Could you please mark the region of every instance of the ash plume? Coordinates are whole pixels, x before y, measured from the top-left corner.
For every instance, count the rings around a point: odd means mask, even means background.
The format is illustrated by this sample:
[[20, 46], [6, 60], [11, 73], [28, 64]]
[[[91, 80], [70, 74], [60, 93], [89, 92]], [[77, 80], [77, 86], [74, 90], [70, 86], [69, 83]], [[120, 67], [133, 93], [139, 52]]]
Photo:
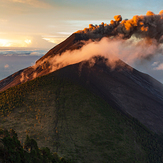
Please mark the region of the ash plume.
[[149, 11], [145, 14], [147, 15], [142, 15], [138, 16], [138, 15], [133, 16], [133, 18], [128, 20], [129, 19], [122, 20], [122, 16], [120, 15], [118, 15], [114, 16], [114, 20], [112, 20], [111, 19], [110, 24], [106, 24], [102, 23], [100, 25], [96, 25], [90, 24], [89, 27], [82, 30], [77, 31], [77, 33], [85, 33], [89, 35], [93, 38], [102, 37], [118, 36], [124, 38], [129, 38], [133, 35], [135, 35], [135, 37], [142, 38], [152, 39], [153, 38], [157, 40], [158, 42], [162, 42], [163, 40], [162, 36], [163, 34], [163, 10], [162, 10], [158, 13], [160, 14], [154, 14], [153, 12]]

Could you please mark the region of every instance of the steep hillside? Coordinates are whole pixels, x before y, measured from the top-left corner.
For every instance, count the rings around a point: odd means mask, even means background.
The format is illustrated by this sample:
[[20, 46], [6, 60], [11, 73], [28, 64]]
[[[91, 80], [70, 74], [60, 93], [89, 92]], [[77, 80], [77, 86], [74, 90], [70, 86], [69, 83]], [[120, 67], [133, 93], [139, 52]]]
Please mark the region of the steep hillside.
[[14, 129], [18, 134], [18, 136], [23, 143], [26, 135], [27, 134], [38, 141], [38, 147], [47, 146], [54, 152], [58, 152], [58, 154], [67, 158], [71, 158], [77, 162], [89, 163], [93, 162], [97, 163], [102, 162], [114, 162], [118, 163], [126, 162], [124, 163], [139, 162], [143, 163], [150, 162], [161, 162], [162, 152], [161, 141], [159, 141], [159, 137], [148, 130], [137, 121], [131, 117], [126, 116], [122, 113], [111, 107], [106, 102], [96, 95], [91, 93], [68, 79], [64, 79], [53, 73], [46, 76], [40, 77], [24, 84], [13, 87], [5, 91], [0, 93], [0, 112], [1, 116], [0, 120], [1, 128]]
[[107, 60], [103, 58], [95, 58], [96, 62], [93, 66], [90, 62], [83, 62], [79, 64], [71, 65], [61, 69], [55, 72], [53, 72], [54, 76], [58, 76], [64, 79], [67, 79], [73, 82], [80, 83], [84, 87], [107, 101], [114, 109], [118, 109], [127, 115], [131, 116], [137, 119], [149, 129], [154, 132], [159, 133], [163, 133], [163, 85], [154, 79], [149, 76], [138, 71], [132, 68], [123, 62], [119, 60], [115, 69], [111, 69], [108, 65]]

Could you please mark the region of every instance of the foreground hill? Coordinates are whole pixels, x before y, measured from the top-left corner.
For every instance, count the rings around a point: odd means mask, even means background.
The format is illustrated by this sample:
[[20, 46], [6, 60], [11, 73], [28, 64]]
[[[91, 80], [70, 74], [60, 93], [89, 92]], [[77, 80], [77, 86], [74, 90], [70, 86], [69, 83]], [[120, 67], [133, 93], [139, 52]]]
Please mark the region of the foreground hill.
[[[136, 120], [109, 106], [109, 104], [98, 96], [92, 93], [75, 83], [58, 75], [63, 73], [58, 71], [50, 74], [11, 88], [5, 91], [0, 93], [0, 112], [1, 116], [0, 120], [1, 128], [14, 129], [18, 134], [19, 139], [23, 143], [27, 133], [32, 138], [36, 139], [39, 147], [47, 146], [53, 151], [66, 158], [71, 158], [76, 162], [90, 163], [109, 162], [124, 163], [139, 162], [143, 163], [150, 162], [161, 162], [162, 152], [162, 139], [158, 136], [150, 132], [147, 128], [143, 126]], [[62, 71], [66, 71], [63, 68]]]

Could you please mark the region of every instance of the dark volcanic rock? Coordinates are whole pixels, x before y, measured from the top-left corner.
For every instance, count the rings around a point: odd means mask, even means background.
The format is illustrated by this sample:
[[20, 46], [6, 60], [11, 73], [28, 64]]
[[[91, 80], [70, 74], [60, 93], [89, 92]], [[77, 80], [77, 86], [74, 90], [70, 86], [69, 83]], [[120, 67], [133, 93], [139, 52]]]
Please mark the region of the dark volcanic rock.
[[140, 72], [132, 68], [121, 61], [118, 61], [119, 66], [113, 70], [106, 65], [104, 60], [98, 60], [93, 67], [89, 67], [89, 63], [82, 63], [68, 66], [57, 71], [52, 74], [60, 77], [68, 79], [74, 82], [80, 83], [80, 84], [99, 96], [107, 101], [113, 108], [121, 110], [124, 113], [133, 117], [137, 119], [149, 129], [155, 132], [159, 133], [163, 133], [163, 85], [148, 75]]

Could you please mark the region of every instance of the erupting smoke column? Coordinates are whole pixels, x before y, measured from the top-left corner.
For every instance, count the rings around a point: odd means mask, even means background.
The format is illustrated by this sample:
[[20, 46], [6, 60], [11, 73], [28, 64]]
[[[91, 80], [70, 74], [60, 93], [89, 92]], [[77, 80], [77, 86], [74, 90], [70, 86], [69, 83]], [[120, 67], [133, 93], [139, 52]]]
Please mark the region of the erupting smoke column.
[[163, 40], [162, 36], [163, 34], [163, 10], [162, 10], [157, 14], [152, 13], [154, 12], [148, 11], [144, 17], [143, 15], [137, 16], [139, 15], [133, 16], [133, 18], [129, 20], [126, 19], [124, 20], [123, 21], [121, 15], [118, 15], [114, 16], [114, 19], [116, 20], [111, 20], [110, 24], [107, 24], [101, 23], [101, 25], [95, 25], [95, 26], [91, 24], [90, 23], [89, 28], [85, 28], [84, 30], [80, 30], [75, 33], [85, 33], [95, 38], [101, 36], [101, 38], [105, 36], [119, 36], [123, 38], [129, 38], [133, 35], [134, 35], [139, 38], [153, 38], [157, 40], [158, 42], [162, 42]]
[[[90, 24], [88, 28], [75, 32], [83, 35], [87, 35], [90, 40], [86, 41], [80, 40], [83, 44], [81, 48], [73, 50], [68, 50], [60, 54], [50, 55], [43, 59], [37, 62], [32, 68], [34, 69], [33, 78], [40, 76], [41, 72], [45, 70], [47, 72], [51, 72], [66, 66], [84, 61], [90, 60], [90, 66], [95, 62], [92, 58], [96, 56], [101, 56], [108, 59], [109, 66], [112, 68], [115, 68], [117, 60], [121, 59], [128, 64], [133, 66], [133, 63], [140, 62], [144, 60], [149, 61], [156, 56], [163, 56], [163, 48], [162, 44], [163, 40], [163, 10], [157, 15], [150, 11], [148, 11], [146, 15], [136, 16], [129, 20], [122, 20], [121, 15], [113, 16], [115, 20], [111, 20], [110, 25], [102, 23], [99, 25], [94, 25]], [[28, 80], [28, 75], [23, 73], [22, 74], [22, 81]], [[163, 63], [159, 62], [158, 68], [161, 70]], [[36, 73], [35, 70], [39, 70], [40, 75]], [[157, 66], [153, 69], [157, 70]], [[158, 64], [155, 60], [154, 62]]]

